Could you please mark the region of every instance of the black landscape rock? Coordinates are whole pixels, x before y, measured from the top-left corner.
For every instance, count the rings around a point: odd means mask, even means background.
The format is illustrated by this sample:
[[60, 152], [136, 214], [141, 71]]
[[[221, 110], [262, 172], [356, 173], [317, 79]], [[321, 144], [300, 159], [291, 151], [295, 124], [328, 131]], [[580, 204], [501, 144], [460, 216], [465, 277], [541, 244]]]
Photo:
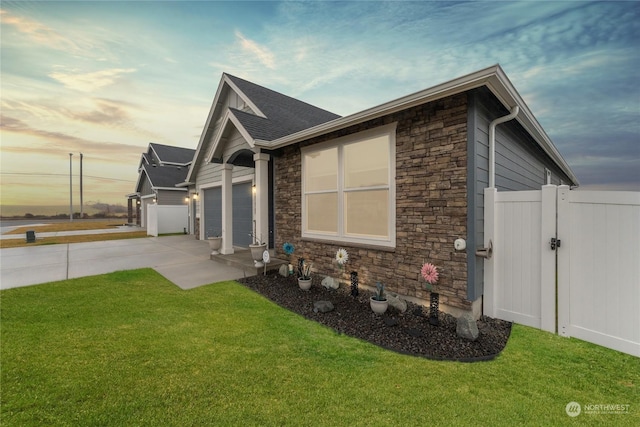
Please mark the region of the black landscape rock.
[[[472, 341], [459, 337], [456, 332], [456, 318], [446, 313], [439, 312], [439, 326], [430, 326], [427, 318], [415, 313], [422, 313], [422, 307], [408, 301], [406, 313], [386, 313], [381, 316], [375, 315], [370, 308], [369, 299], [372, 294], [361, 289], [357, 297], [351, 297], [349, 286], [330, 291], [321, 286], [322, 277], [318, 275], [313, 276], [313, 286], [308, 292], [301, 292], [295, 280], [281, 276], [277, 273], [254, 276], [238, 280], [242, 284], [276, 303], [282, 307], [333, 329], [339, 333], [365, 340], [381, 347], [401, 353], [436, 359], [470, 361], [491, 359], [500, 353], [508, 342], [512, 323], [484, 316], [476, 321], [480, 333], [476, 341]], [[331, 299], [334, 310], [326, 313], [314, 312], [314, 302]], [[398, 322], [397, 326], [388, 327], [379, 320], [391, 318]], [[406, 332], [410, 329], [414, 329], [422, 333], [422, 337], [413, 337]]]

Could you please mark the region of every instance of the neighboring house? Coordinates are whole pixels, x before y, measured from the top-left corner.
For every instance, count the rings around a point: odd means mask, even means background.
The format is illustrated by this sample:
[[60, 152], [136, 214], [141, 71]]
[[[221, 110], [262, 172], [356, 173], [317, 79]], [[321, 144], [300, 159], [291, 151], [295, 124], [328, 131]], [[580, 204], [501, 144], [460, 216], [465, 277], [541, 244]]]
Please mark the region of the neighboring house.
[[153, 143], [150, 143], [146, 152], [142, 154], [138, 169], [139, 174], [134, 193], [127, 195], [128, 203], [129, 223], [133, 222], [133, 208], [135, 204], [136, 214], [136, 224], [146, 227], [146, 216], [148, 204], [169, 205], [186, 205], [187, 189], [175, 187], [184, 181], [196, 150]]
[[[432, 262], [441, 270], [437, 289], [442, 307], [455, 314], [471, 310], [477, 318], [481, 312], [483, 289], [483, 258], [476, 257], [476, 248], [483, 245], [483, 190], [494, 180], [499, 191], [538, 189], [546, 183], [578, 185], [577, 179], [498, 64], [496, 65], [363, 111], [342, 118], [304, 104], [306, 109], [295, 108], [295, 100], [231, 76], [223, 75], [185, 185], [201, 196], [198, 208], [203, 228], [222, 229], [224, 253], [232, 253], [234, 245], [248, 244], [236, 237], [236, 204], [247, 205], [247, 219], [254, 221], [258, 235], [271, 237], [270, 245], [281, 256], [284, 242], [294, 243], [295, 255], [310, 260], [319, 274], [337, 274], [333, 258], [338, 248], [346, 248], [350, 259], [341, 278], [346, 279], [350, 270], [358, 271], [361, 284], [372, 286], [378, 281], [407, 298], [425, 301], [429, 295], [419, 274], [423, 262]], [[506, 121], [495, 128], [495, 168], [489, 166], [489, 123], [503, 116]], [[317, 112], [316, 123], [300, 121], [297, 128], [287, 121], [313, 116]], [[271, 105], [279, 100], [277, 115], [282, 121], [272, 120]], [[466, 250], [454, 249], [455, 239], [466, 239]], [[240, 186], [255, 186], [255, 195]], [[222, 213], [208, 216], [208, 209]]]

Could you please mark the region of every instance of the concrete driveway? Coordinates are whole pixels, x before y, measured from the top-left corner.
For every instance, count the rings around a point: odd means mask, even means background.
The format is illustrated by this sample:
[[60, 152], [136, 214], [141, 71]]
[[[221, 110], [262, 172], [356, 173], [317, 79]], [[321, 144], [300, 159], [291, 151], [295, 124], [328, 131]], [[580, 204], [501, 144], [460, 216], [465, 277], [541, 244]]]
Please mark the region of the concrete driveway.
[[208, 243], [195, 239], [192, 235], [182, 236], [171, 236], [42, 246], [0, 249], [0, 290], [55, 281], [133, 269], [151, 267], [181, 288], [186, 289], [225, 280], [231, 280], [244, 277], [243, 270], [209, 260], [210, 251]]

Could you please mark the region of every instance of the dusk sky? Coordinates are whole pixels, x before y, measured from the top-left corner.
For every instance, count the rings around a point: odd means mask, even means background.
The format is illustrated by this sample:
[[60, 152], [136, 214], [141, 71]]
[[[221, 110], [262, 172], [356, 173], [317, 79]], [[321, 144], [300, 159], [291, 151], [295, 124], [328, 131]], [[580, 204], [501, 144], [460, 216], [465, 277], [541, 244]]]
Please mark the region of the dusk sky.
[[79, 152], [84, 154], [84, 200], [126, 204], [125, 195], [134, 191], [140, 155], [151, 141], [195, 149], [223, 71], [345, 116], [435, 85], [499, 62], [585, 189], [640, 190], [640, 2], [425, 2], [234, 2], [80, 1], [60, 2], [1, 1], [1, 205], [62, 205], [69, 204], [69, 152], [74, 153], [74, 200], [78, 201]]

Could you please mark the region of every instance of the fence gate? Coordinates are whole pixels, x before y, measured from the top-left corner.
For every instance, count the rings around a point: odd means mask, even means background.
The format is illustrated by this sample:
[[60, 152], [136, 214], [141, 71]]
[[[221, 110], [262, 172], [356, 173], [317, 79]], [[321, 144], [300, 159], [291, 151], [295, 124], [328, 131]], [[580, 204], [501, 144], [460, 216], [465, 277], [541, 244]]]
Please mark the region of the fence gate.
[[485, 248], [491, 240], [494, 255], [484, 263], [484, 313], [490, 316], [538, 328], [565, 336], [572, 336], [640, 357], [640, 192], [607, 192], [569, 191], [569, 187], [546, 185], [539, 191], [498, 192], [494, 189], [485, 190]]

